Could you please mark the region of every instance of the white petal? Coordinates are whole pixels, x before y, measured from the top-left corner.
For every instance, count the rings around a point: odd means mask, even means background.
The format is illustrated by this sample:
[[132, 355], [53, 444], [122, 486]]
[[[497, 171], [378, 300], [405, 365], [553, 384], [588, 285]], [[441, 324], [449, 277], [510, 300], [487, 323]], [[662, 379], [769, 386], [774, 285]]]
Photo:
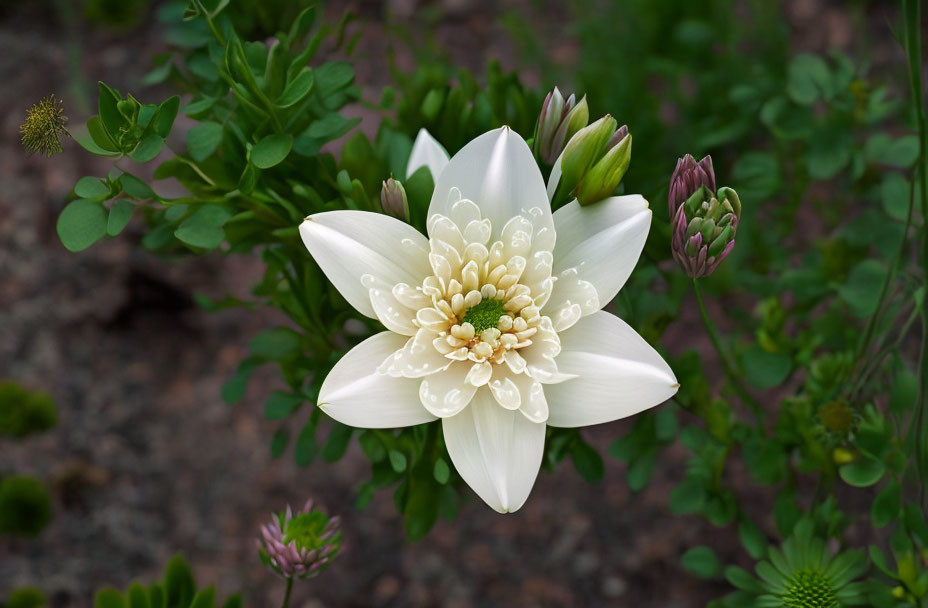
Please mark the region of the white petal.
[[416, 334], [418, 329], [413, 322], [416, 315], [415, 310], [403, 304], [394, 294], [394, 285], [390, 285], [369, 275], [364, 275], [361, 280], [369, 290], [370, 301], [377, 317], [384, 325], [389, 330], [405, 336], [412, 336]]
[[576, 268], [568, 268], [560, 273], [554, 282], [550, 297], [546, 302], [543, 309], [545, 315], [551, 318], [554, 329], [559, 332], [566, 330], [575, 324], [580, 318], [594, 313], [602, 308], [597, 289], [590, 283], [580, 278], [580, 271]]
[[305, 245], [317, 263], [335, 287], [356, 310], [369, 317], [377, 318], [367, 288], [362, 283], [362, 276], [369, 275], [390, 286], [403, 282], [417, 286], [431, 271], [427, 258], [428, 240], [413, 227], [395, 218], [383, 214], [352, 210], [339, 210], [320, 213], [308, 217], [300, 226], [300, 233]]
[[419, 394], [423, 406], [437, 417], [445, 417], [454, 416], [469, 404], [477, 389], [477, 388], [464, 380], [470, 369], [469, 363], [457, 362], [442, 372], [423, 378], [420, 385]]
[[496, 402], [487, 388], [479, 390], [468, 407], [456, 416], [443, 419], [442, 424], [446, 446], [457, 471], [468, 484], [489, 506], [501, 513], [514, 512], [524, 504], [538, 474], [544, 450], [545, 424], [532, 422], [519, 412], [502, 408]]
[[546, 423], [558, 427], [577, 427], [603, 423], [629, 416], [664, 402], [676, 393], [679, 385], [671, 369], [658, 353], [621, 319], [602, 310], [582, 319], [572, 328], [560, 334], [562, 350], [557, 360], [560, 371], [578, 376], [563, 383], [543, 387], [551, 413]]
[[409, 158], [407, 164], [406, 177], [409, 178], [418, 168], [426, 166], [430, 171], [435, 182], [449, 162], [449, 156], [444, 147], [434, 139], [426, 129], [421, 128], [418, 133]]
[[471, 141], [454, 156], [436, 182], [429, 210], [429, 216], [439, 214], [450, 216], [452, 205], [458, 200], [450, 200], [449, 195], [454, 187], [460, 192], [460, 196], [477, 204], [483, 217], [490, 220], [494, 232], [493, 239], [498, 238], [503, 226], [512, 218], [534, 208], [540, 209], [537, 213], [529, 216], [537, 232], [546, 227], [553, 230], [553, 222], [542, 176], [529, 148], [521, 136], [506, 126], [484, 134]]
[[575, 201], [559, 209], [554, 215], [557, 239], [554, 251], [554, 274], [558, 275], [567, 268], [577, 267], [579, 279], [589, 282], [596, 288], [601, 307], [609, 303], [629, 277], [637, 262], [645, 243], [651, 223], [651, 212], [645, 199], [639, 195], [630, 195], [609, 198], [590, 206], [582, 207]]
[[422, 405], [418, 396], [419, 382], [413, 379], [388, 377], [377, 372], [377, 368], [384, 359], [404, 345], [405, 337], [389, 332], [382, 332], [371, 337], [356, 346], [340, 359], [326, 377], [319, 392], [319, 406], [330, 416], [341, 423], [360, 428], [398, 428], [424, 423], [436, 419]]
[[446, 369], [454, 361], [445, 357], [435, 348], [433, 341], [440, 335], [436, 332], [422, 328], [400, 348], [389, 354], [383, 359], [378, 371], [383, 374], [395, 377], [418, 378], [437, 373]]

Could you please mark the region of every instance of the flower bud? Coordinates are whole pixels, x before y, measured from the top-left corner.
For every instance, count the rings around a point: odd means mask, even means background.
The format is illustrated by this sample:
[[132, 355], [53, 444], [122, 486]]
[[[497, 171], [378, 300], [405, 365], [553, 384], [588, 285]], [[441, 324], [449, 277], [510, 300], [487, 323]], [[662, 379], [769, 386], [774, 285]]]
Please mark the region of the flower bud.
[[565, 101], [559, 90], [556, 86], [553, 91], [548, 94], [543, 104], [536, 129], [533, 147], [536, 157], [549, 165], [554, 163], [575, 133], [587, 125], [589, 118], [589, 111], [585, 96], [576, 104], [574, 94]]
[[407, 196], [403, 185], [398, 181], [391, 177], [387, 180], [383, 181], [380, 196], [382, 207], [384, 212], [389, 215], [408, 222], [410, 218], [409, 206]]
[[707, 155], [701, 160], [697, 162], [693, 156], [686, 154], [683, 158], [679, 159], [671, 178], [668, 196], [669, 217], [673, 218], [679, 206], [693, 195], [701, 186], [705, 186], [712, 194], [716, 191], [715, 178], [711, 157]]
[[618, 186], [630, 164], [632, 144], [632, 137], [628, 132], [627, 127], [623, 125], [610, 139], [607, 145], [607, 152], [584, 176], [577, 188], [576, 195], [579, 205], [588, 205], [599, 201], [611, 196]]
[[673, 255], [689, 277], [698, 278], [710, 275], [731, 251], [734, 247], [737, 228], [741, 213], [741, 204], [736, 192], [730, 188], [722, 187], [715, 195], [704, 185], [700, 185], [676, 210], [672, 220], [673, 232], [671, 246]]
[[338, 517], [330, 517], [320, 509], [313, 509], [313, 502], [310, 498], [299, 512], [294, 515], [289, 506], [284, 513], [275, 514], [270, 522], [261, 527], [261, 534], [257, 542], [262, 562], [284, 578], [308, 578], [316, 576], [328, 567], [341, 548], [341, 534]]
[[552, 170], [548, 185], [548, 192], [553, 208], [557, 208], [573, 197], [577, 198], [581, 205], [589, 205], [610, 196], [618, 186], [629, 165], [632, 139], [625, 125], [617, 129], [615, 119], [607, 115], [592, 124], [578, 131], [570, 140]]

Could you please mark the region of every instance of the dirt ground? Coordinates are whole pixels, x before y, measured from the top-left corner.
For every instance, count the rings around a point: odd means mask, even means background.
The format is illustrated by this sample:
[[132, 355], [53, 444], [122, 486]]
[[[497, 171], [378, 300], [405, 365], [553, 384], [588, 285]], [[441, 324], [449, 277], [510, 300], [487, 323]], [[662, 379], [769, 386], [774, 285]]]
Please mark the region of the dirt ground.
[[[247, 606], [277, 606], [283, 593], [283, 582], [260, 565], [254, 545], [257, 528], [270, 512], [312, 496], [344, 518], [345, 552], [323, 577], [296, 585], [294, 606], [624, 606], [671, 608], [698, 607], [727, 590], [726, 584], [699, 581], [683, 572], [678, 558], [687, 547], [709, 543], [725, 557], [739, 555], [734, 540], [697, 517], [672, 517], [667, 508], [668, 492], [681, 477], [686, 455], [678, 447], [666, 453], [649, 488], [633, 496], [624, 484], [624, 465], [607, 457], [604, 481], [587, 484], [566, 464], [552, 475], [542, 473], [526, 506], [515, 515], [499, 516], [475, 498], [463, 507], [456, 522], [441, 522], [424, 541], [408, 544], [389, 492], [379, 494], [365, 511], [354, 510], [354, 491], [367, 477], [367, 462], [354, 444], [342, 462], [297, 469], [290, 453], [272, 462], [268, 448], [274, 427], [262, 418], [262, 399], [280, 382], [270, 368], [256, 376], [243, 403], [229, 407], [220, 400], [220, 387], [230, 377], [251, 336], [284, 320], [273, 311], [205, 313], [192, 304], [192, 294], [244, 293], [261, 268], [254, 258], [211, 256], [167, 261], [139, 250], [138, 227], [75, 256], [60, 246], [53, 224], [72, 186], [82, 175], [102, 175], [110, 168], [67, 141], [64, 154], [51, 159], [24, 157], [16, 132], [27, 105], [53, 90], [65, 98], [74, 125], [87, 117], [73, 88], [104, 80], [122, 89], [138, 90], [152, 53], [164, 47], [157, 26], [120, 34], [46, 22], [27, 9], [0, 20], [0, 299], [0, 376], [52, 393], [59, 404], [60, 424], [50, 433], [20, 443], [0, 442], [0, 470], [34, 474], [50, 483], [56, 504], [53, 523], [35, 540], [0, 538], [0, 598], [17, 585], [35, 584], [46, 590], [53, 606], [90, 606], [93, 589], [105, 584], [125, 587], [134, 577], [152, 581], [172, 554], [182, 551], [194, 565], [199, 582], [215, 582], [223, 595], [243, 589]], [[589, 429], [587, 436], [603, 448], [626, 427], [622, 422]], [[455, 26], [476, 28], [491, 41], [486, 18]], [[504, 52], [487, 44], [486, 53]]]

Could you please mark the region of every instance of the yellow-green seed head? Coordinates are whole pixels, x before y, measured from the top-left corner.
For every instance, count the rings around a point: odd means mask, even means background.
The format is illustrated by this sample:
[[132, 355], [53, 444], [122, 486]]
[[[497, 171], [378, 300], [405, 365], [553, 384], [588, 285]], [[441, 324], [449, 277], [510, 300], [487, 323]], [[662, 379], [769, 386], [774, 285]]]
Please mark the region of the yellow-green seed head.
[[62, 151], [60, 140], [62, 135], [66, 133], [64, 126], [67, 120], [63, 113], [64, 112], [63, 103], [53, 94], [42, 99], [28, 110], [25, 121], [20, 128], [22, 145], [29, 155], [38, 152], [50, 157]]

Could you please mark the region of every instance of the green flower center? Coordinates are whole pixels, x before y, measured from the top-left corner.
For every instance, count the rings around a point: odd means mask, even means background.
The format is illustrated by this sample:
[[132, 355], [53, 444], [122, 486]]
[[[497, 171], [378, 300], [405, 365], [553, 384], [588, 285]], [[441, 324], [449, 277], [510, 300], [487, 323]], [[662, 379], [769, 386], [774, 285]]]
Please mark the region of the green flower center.
[[508, 314], [501, 301], [493, 298], [487, 298], [482, 300], [477, 304], [466, 311], [462, 322], [470, 323], [474, 328], [478, 335], [484, 330], [497, 327], [500, 317], [504, 316]]
[[300, 513], [293, 517], [286, 525], [284, 540], [285, 545], [294, 540], [298, 548], [309, 550], [317, 549], [327, 544], [319, 539], [325, 531], [329, 517], [321, 511], [314, 511], [307, 513]]
[[831, 584], [820, 571], [804, 570], [793, 574], [786, 585], [787, 591], [782, 597], [785, 608], [839, 608], [840, 604], [838, 602]]

